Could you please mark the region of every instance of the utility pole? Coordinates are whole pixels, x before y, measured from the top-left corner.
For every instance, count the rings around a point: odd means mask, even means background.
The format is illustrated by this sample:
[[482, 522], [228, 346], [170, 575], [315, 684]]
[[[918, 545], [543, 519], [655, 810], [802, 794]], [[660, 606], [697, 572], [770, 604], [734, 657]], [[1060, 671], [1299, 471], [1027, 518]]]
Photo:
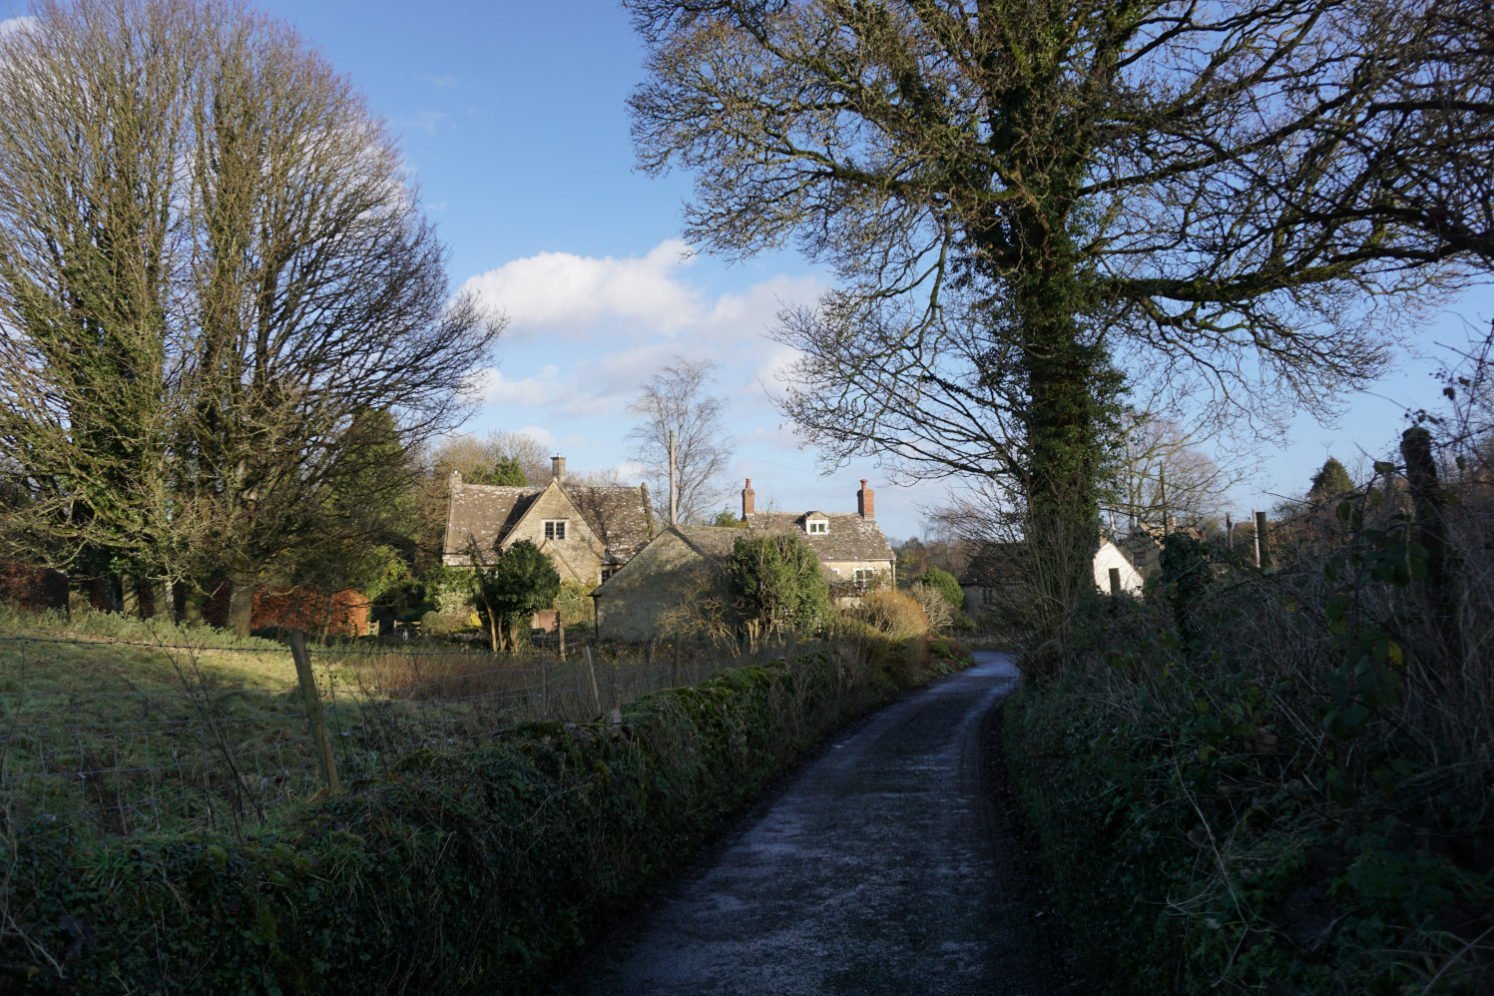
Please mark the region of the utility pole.
[[668, 508], [668, 518], [669, 524], [672, 528], [677, 525], [677, 498], [676, 475], [676, 445], [675, 432], [671, 429], [669, 433], [668, 445], [669, 483]]

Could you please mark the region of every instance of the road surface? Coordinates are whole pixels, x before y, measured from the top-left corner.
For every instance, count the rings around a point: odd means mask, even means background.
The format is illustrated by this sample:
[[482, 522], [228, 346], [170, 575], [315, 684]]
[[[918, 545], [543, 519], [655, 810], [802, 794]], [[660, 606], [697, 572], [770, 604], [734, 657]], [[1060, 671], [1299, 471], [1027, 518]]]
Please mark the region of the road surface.
[[1039, 929], [1009, 824], [994, 807], [988, 778], [991, 726], [996, 704], [1016, 686], [1018, 674], [1009, 656], [985, 651], [974, 666], [905, 698], [834, 741], [703, 863], [594, 953], [565, 987], [570, 991], [599, 994], [821, 994], [1051, 993], [1061, 990], [1065, 969]]

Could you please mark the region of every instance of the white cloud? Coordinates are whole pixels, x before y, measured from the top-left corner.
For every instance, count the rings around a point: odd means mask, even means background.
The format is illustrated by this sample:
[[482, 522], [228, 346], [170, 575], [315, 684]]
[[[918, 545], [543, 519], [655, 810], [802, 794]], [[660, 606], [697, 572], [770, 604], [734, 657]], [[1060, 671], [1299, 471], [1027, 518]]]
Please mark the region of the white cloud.
[[462, 289], [475, 291], [485, 304], [506, 314], [511, 322], [510, 337], [525, 337], [544, 332], [580, 336], [606, 325], [615, 333], [620, 325], [635, 333], [674, 333], [699, 320], [704, 313], [698, 292], [676, 277], [690, 263], [691, 253], [684, 241], [665, 240], [641, 258], [587, 257], [561, 252], [546, 252], [514, 261], [469, 279]]
[[629, 459], [620, 462], [613, 468], [613, 472], [618, 479], [625, 481], [639, 481], [643, 479], [646, 467], [640, 461]]
[[9, 34], [34, 29], [40, 23], [38, 18], [31, 16], [18, 16], [0, 21], [0, 39]]
[[457, 76], [450, 74], [418, 74], [415, 79], [438, 89], [457, 89], [462, 83]]
[[[723, 276], [710, 264], [691, 271], [688, 246], [679, 240], [668, 240], [637, 256], [600, 258], [553, 252], [513, 261], [466, 281], [487, 306], [504, 311], [512, 321], [498, 348], [502, 367], [483, 378], [481, 425], [502, 428], [524, 425], [541, 428], [547, 449], [565, 454], [575, 470], [610, 468], [625, 481], [642, 478], [625, 437], [638, 418], [628, 410], [649, 378], [677, 357], [718, 364], [710, 391], [727, 401], [726, 423], [738, 446], [732, 477], [770, 471], [797, 508], [818, 488], [813, 455], [803, 451], [771, 400], [781, 390], [776, 377], [800, 354], [768, 337], [782, 309], [815, 303], [826, 287], [815, 275], [771, 276], [749, 285], [739, 278], [723, 290], [707, 289]], [[839, 483], [833, 507], [844, 505], [845, 482]], [[778, 468], [802, 467], [792, 474]]]
[[545, 365], [533, 376], [511, 380], [496, 368], [489, 369], [478, 377], [477, 392], [489, 403], [532, 406], [544, 405], [554, 398], [560, 383], [559, 368], [553, 365]]
[[527, 425], [513, 430], [514, 434], [527, 437], [533, 440], [540, 446], [548, 450], [554, 451], [556, 447], [556, 437], [554, 433], [543, 427], [531, 425]]
[[402, 118], [399, 123], [408, 129], [417, 130], [428, 136], [434, 136], [438, 129], [449, 119], [449, 115], [443, 111], [431, 109], [419, 111], [413, 118]]

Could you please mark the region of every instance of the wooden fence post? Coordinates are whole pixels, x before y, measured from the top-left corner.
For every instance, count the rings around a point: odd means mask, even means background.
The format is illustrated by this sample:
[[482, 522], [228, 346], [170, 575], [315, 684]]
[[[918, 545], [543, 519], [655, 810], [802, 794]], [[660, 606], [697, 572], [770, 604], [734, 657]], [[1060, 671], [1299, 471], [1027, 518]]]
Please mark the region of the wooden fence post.
[[600, 716], [602, 712], [599, 692], [590, 646], [585, 646], [584, 654], [592, 692], [592, 696], [595, 712]]
[[1257, 565], [1263, 573], [1270, 573], [1271, 567], [1267, 530], [1267, 512], [1255, 512], [1255, 537]]
[[324, 783], [329, 794], [341, 791], [335, 761], [323, 716], [322, 708], [303, 633], [293, 630], [290, 634], [290, 645], [299, 683], [305, 703], [311, 734], [318, 751], [319, 764]]
[[1413, 518], [1417, 542], [1426, 552], [1426, 574], [1424, 583], [1436, 629], [1455, 662], [1461, 656], [1457, 593], [1452, 582], [1449, 562], [1452, 553], [1443, 508], [1443, 497], [1431, 448], [1431, 434], [1424, 426], [1414, 426], [1403, 433], [1400, 447], [1406, 468], [1406, 475], [1412, 500]]
[[546, 719], [550, 717], [549, 672], [545, 655], [540, 655], [538, 659], [541, 675], [541, 707], [540, 714], [536, 719]]

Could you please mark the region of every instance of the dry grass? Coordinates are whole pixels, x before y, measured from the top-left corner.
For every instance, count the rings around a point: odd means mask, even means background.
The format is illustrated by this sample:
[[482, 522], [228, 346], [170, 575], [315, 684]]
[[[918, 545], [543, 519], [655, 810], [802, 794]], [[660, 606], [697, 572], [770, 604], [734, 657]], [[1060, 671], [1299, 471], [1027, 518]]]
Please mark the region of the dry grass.
[[[237, 831], [263, 822], [323, 789], [290, 650], [269, 640], [240, 640], [213, 630], [159, 626], [109, 615], [81, 614], [73, 618], [0, 610], [0, 829], [36, 820], [70, 823], [87, 833], [116, 835], [204, 826]], [[313, 668], [342, 783], [381, 777], [396, 762], [419, 749], [457, 749], [483, 742], [505, 727], [532, 720], [590, 721], [660, 688], [697, 683], [728, 667], [755, 662], [676, 642], [628, 651], [572, 649], [565, 662], [547, 650], [506, 658], [437, 641], [397, 645], [312, 647]], [[771, 645], [756, 660], [783, 653]]]

